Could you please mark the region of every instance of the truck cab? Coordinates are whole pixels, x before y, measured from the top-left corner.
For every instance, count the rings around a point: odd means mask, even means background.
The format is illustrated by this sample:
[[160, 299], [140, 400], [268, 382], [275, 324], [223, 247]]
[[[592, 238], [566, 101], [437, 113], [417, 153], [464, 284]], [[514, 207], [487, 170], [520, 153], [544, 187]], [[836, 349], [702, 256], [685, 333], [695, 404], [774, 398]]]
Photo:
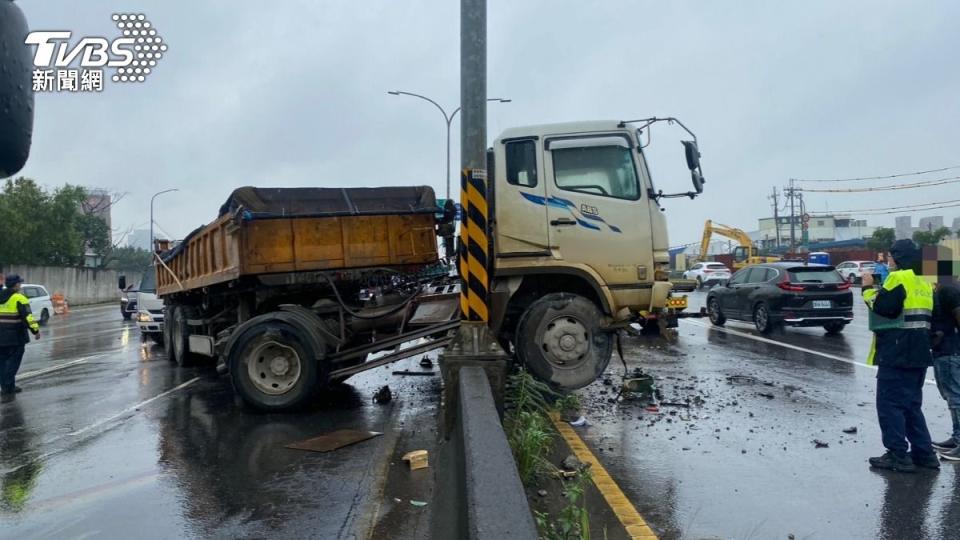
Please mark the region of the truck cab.
[[143, 275], [135, 293], [137, 310], [136, 321], [142, 335], [158, 344], [163, 344], [164, 315], [163, 302], [157, 295], [156, 271], [155, 266], [151, 265], [144, 270]]
[[638, 128], [634, 122], [602, 121], [550, 124], [509, 129], [495, 140], [487, 169], [492, 172], [494, 252], [492, 294], [492, 327], [507, 338], [506, 343], [535, 374], [560, 388], [576, 388], [592, 382], [605, 368], [611, 355], [611, 330], [632, 322], [676, 327], [670, 296], [667, 223], [660, 207], [661, 198], [694, 197], [703, 189], [696, 141], [683, 141], [695, 191], [667, 195], [657, 189], [651, 177], [643, 149], [643, 131], [659, 120], [680, 123], [674, 119], [643, 119]]

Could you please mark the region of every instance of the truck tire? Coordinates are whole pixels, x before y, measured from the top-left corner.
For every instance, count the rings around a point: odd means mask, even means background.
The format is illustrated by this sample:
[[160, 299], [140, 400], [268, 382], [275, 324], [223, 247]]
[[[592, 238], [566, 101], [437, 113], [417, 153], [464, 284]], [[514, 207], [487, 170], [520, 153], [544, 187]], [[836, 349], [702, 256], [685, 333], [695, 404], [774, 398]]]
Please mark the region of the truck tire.
[[188, 367], [194, 365], [199, 356], [189, 351], [189, 341], [190, 329], [186, 321], [194, 315], [194, 310], [188, 306], [174, 305], [168, 311], [170, 319], [165, 316], [164, 325], [164, 343], [167, 347], [168, 357], [181, 367]]
[[245, 402], [255, 408], [265, 411], [273, 412], [297, 409], [309, 403], [327, 382], [328, 365], [325, 360], [326, 346], [320, 334], [313, 330], [294, 314], [275, 312], [253, 317], [238, 328], [227, 347], [227, 361], [234, 389]]
[[600, 331], [600, 324], [603, 316], [599, 308], [587, 298], [571, 293], [551, 293], [540, 298], [528, 306], [519, 320], [515, 341], [518, 359], [538, 378], [556, 388], [566, 390], [581, 388], [596, 380], [606, 369], [612, 354], [612, 335]]

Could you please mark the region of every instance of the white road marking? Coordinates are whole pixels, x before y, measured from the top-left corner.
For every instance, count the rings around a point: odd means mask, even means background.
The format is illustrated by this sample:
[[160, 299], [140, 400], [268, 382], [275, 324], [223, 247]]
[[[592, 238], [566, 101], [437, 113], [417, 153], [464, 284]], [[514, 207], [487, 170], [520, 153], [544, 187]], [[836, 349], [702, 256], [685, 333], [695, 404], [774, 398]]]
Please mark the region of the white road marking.
[[57, 371], [79, 364], [103, 357], [108, 356], [109, 353], [103, 353], [84, 357], [49, 367], [24, 373], [17, 376], [17, 380], [24, 380], [36, 377]]
[[199, 380], [199, 376], [193, 378], [173, 388], [137, 404], [131, 406], [109, 417], [83, 428], [70, 433], [69, 436], [78, 436], [102, 426], [115, 420], [123, 416], [131, 413], [171, 394], [187, 387]]
[[[822, 352], [754, 335], [749, 333], [690, 320], [683, 320], [684, 323], [707, 329], [711, 329], [733, 335], [764, 343], [778, 346], [830, 359], [837, 361], [870, 369], [877, 371], [877, 366], [869, 365], [865, 363], [827, 353]], [[925, 379], [926, 384], [936, 385], [935, 380]]]

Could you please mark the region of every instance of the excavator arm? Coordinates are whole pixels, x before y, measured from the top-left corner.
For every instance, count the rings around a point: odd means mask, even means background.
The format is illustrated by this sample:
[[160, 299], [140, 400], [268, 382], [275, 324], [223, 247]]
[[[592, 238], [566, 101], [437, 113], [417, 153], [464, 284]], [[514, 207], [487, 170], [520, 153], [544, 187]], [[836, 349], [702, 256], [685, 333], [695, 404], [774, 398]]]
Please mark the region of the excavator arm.
[[701, 244], [701, 259], [706, 259], [706, 255], [708, 251], [711, 238], [714, 233], [737, 241], [741, 247], [746, 249], [748, 257], [754, 257], [754, 251], [752, 242], [748, 234], [740, 229], [721, 224], [713, 224], [711, 220], [706, 220]]

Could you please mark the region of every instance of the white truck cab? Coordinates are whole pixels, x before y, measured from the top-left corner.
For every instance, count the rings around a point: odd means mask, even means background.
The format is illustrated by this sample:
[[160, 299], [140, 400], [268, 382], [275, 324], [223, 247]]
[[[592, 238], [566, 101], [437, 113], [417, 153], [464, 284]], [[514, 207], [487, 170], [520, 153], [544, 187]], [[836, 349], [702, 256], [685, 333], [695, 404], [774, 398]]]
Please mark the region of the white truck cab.
[[536, 375], [558, 387], [575, 388], [590, 383], [605, 369], [611, 355], [611, 331], [632, 322], [652, 323], [663, 328], [676, 326], [676, 313], [670, 300], [668, 238], [665, 218], [660, 207], [661, 198], [694, 197], [702, 191], [703, 180], [696, 141], [683, 141], [695, 191], [665, 195], [654, 187], [643, 150], [642, 131], [663, 120], [684, 127], [678, 120], [652, 118], [636, 121], [594, 121], [531, 126], [509, 129], [496, 139], [488, 160], [493, 196], [494, 278], [492, 282], [492, 327], [509, 336], [509, 344]]
[[142, 335], [153, 340], [157, 344], [163, 344], [163, 330], [164, 320], [163, 301], [156, 296], [156, 273], [154, 265], [150, 265], [144, 271], [136, 293], [137, 310], [136, 321]]

